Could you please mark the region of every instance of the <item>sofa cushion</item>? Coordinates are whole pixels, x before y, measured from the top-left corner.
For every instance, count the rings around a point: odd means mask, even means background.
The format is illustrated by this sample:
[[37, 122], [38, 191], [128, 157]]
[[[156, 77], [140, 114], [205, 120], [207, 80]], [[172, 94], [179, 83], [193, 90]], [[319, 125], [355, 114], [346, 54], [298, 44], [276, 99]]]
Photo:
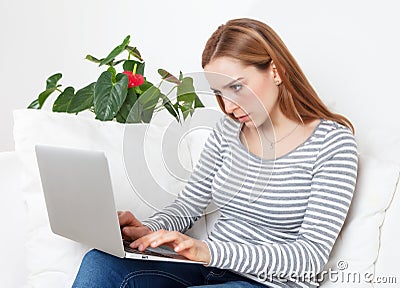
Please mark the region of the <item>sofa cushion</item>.
[[[114, 122], [104, 122], [93, 119], [93, 114], [74, 115], [37, 110], [24, 110], [14, 110], [14, 130], [15, 150], [23, 166], [22, 196], [27, 208], [26, 237], [26, 252], [28, 275], [28, 284], [32, 287], [70, 287], [83, 255], [87, 251], [88, 247], [53, 234], [50, 229], [34, 151], [35, 144], [42, 144], [104, 151], [108, 159], [117, 209], [132, 211], [139, 219], [143, 219], [173, 200], [183, 187], [191, 169], [191, 162], [188, 148], [185, 139], [181, 140], [185, 127], [180, 125], [167, 113], [157, 113], [152, 124], [122, 124]], [[199, 225], [191, 231], [195, 235], [205, 235], [205, 228]]]
[[2, 229], [0, 251], [0, 269], [1, 273], [0, 282], [0, 287], [22, 287], [25, 273], [26, 275], [25, 266], [20, 264], [24, 259], [24, 250], [19, 248], [24, 247], [24, 234], [22, 228], [25, 221], [24, 207], [21, 198], [21, 164], [15, 152], [2, 152], [0, 155], [0, 194], [1, 198], [0, 205], [0, 226]]
[[370, 281], [374, 275], [375, 263], [377, 259], [380, 245], [381, 227], [385, 217], [386, 211], [393, 197], [398, 179], [399, 175], [399, 166], [384, 160], [362, 154], [359, 158], [359, 168], [356, 187], [352, 203], [346, 220], [332, 251], [324, 272], [320, 274], [320, 278], [325, 280], [322, 287], [374, 287]]
[[394, 287], [398, 287], [400, 280], [400, 271], [398, 267], [398, 262], [400, 258], [400, 250], [398, 246], [400, 242], [400, 226], [398, 222], [400, 218], [400, 186], [398, 181], [395, 194], [387, 210], [384, 222], [381, 229], [380, 245], [378, 258], [376, 263], [375, 272], [376, 279], [375, 288]]

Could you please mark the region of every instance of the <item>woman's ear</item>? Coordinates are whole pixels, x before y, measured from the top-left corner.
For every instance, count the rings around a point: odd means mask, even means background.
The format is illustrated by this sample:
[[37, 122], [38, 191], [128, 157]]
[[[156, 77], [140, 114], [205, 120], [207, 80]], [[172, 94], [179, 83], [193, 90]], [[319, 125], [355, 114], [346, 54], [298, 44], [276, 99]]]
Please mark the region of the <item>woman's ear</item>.
[[282, 81], [276, 67], [275, 63], [272, 60], [271, 62], [271, 66], [273, 74], [274, 81], [277, 86], [279, 86], [282, 82]]

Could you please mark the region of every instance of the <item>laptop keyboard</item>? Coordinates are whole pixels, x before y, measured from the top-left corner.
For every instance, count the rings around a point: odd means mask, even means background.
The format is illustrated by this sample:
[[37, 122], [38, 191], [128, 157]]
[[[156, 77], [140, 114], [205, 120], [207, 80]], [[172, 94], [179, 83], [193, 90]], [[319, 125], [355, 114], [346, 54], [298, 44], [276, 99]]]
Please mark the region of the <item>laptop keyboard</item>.
[[160, 247], [154, 248], [149, 247], [144, 251], [139, 251], [138, 249], [132, 248], [129, 246], [130, 242], [125, 240], [123, 241], [124, 245], [124, 249], [126, 252], [143, 254], [144, 255], [148, 255], [161, 257], [174, 258], [179, 258], [183, 257], [181, 256], [169, 248], [170, 247], [164, 248]]

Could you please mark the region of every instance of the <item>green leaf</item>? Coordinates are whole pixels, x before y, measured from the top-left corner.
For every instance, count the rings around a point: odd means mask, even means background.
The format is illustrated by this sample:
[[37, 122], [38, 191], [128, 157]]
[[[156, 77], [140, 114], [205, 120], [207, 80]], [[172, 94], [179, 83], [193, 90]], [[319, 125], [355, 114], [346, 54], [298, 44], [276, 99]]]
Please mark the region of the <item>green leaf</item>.
[[182, 81], [181, 85], [178, 85], [177, 92], [177, 103], [179, 103], [179, 108], [181, 111], [184, 119], [186, 119], [188, 115], [192, 115], [196, 108], [204, 107], [204, 106], [197, 94], [196, 95], [193, 83], [193, 79], [190, 77], [185, 77], [180, 80]]
[[145, 63], [143, 62], [139, 64], [138, 64], [136, 72], [138, 74], [144, 75]]
[[70, 104], [74, 96], [75, 96], [74, 89], [73, 87], [67, 87], [58, 97], [54, 103], [53, 106], [53, 112], [67, 112]]
[[61, 85], [58, 84], [58, 81], [62, 78], [62, 74], [60, 73], [56, 73], [48, 78], [46, 81], [46, 90], [45, 90], [39, 94], [37, 101], [36, 100], [31, 103], [28, 107], [28, 108], [33, 109], [40, 109], [42, 108], [44, 103], [49, 96], [61, 86]]
[[122, 116], [122, 114], [118, 112], [115, 117], [116, 121], [120, 123], [127, 123], [126, 119]]
[[109, 63], [111, 67], [112, 66], [116, 66], [121, 63], [125, 61], [125, 59], [120, 59], [122, 60], [114, 61], [116, 62], [113, 61]]
[[95, 86], [94, 99], [94, 110], [96, 115], [96, 119], [99, 119], [104, 121], [111, 120], [116, 116], [127, 96], [127, 92], [128, 80], [127, 76], [123, 74], [117, 74], [116, 83], [113, 83], [112, 78], [112, 73], [108, 71], [104, 71], [100, 76], [97, 81]]
[[116, 116], [115, 117], [116, 121], [120, 123], [126, 123], [126, 119], [122, 117], [122, 115], [118, 112]]
[[149, 123], [152, 117], [154, 112], [154, 108], [155, 108], [159, 100], [161, 93], [159, 89], [154, 86], [151, 86], [139, 97], [135, 104], [131, 113], [132, 114], [131, 118], [133, 123], [139, 123], [143, 122], [145, 123]]
[[200, 99], [197, 94], [196, 94], [194, 106], [194, 108], [201, 108], [205, 107], [201, 100]]
[[41, 108], [39, 102], [38, 98], [37, 100], [36, 98], [35, 100], [31, 102], [31, 104], [26, 108], [31, 109], [39, 109]]
[[75, 95], [72, 99], [68, 108], [67, 112], [70, 113], [77, 113], [88, 109], [92, 107], [93, 105], [94, 98], [94, 94], [96, 82], [94, 82], [77, 91]]
[[136, 47], [133, 47], [128, 45], [125, 47], [125, 51], [126, 49], [130, 55], [131, 54], [134, 57], [141, 61], [143, 61], [143, 58], [142, 58], [140, 53]]
[[115, 68], [112, 66], [111, 66], [106, 70], [109, 71], [112, 75], [112, 82], [115, 83], [116, 81], [116, 77], [117, 73]]
[[143, 94], [143, 92], [140, 88], [140, 86], [134, 86], [133, 89], [134, 89], [136, 94], [139, 95]]
[[75, 95], [73, 87], [68, 87], [60, 94], [56, 100], [53, 105], [53, 112], [58, 112], [77, 113], [82, 111], [88, 109], [93, 106], [94, 92], [94, 88], [96, 83], [94, 82], [83, 88], [79, 90]]
[[42, 108], [44, 103], [49, 96], [55, 91], [56, 91], [57, 88], [51, 88], [47, 89], [39, 94], [38, 98], [38, 102], [39, 106], [38, 109], [40, 109]]
[[196, 95], [193, 83], [193, 79], [189, 77], [186, 77], [181, 80], [182, 81], [180, 85], [178, 85], [177, 90], [177, 100], [187, 102], [194, 103], [195, 100], [197, 95]]
[[186, 105], [181, 105], [179, 106], [181, 111], [182, 111], [182, 113], [184, 120], [186, 119], [189, 114], [192, 114], [192, 110], [193, 110], [190, 105], [184, 104]]
[[132, 60], [126, 60], [123, 64], [123, 70], [126, 71], [133, 71], [133, 70], [135, 63], [140, 63], [140, 62]]
[[167, 81], [168, 82], [174, 83], [179, 85], [182, 82], [173, 75], [167, 71], [163, 69], [158, 69], [158, 72], [162, 79]]
[[[88, 55], [87, 54], [86, 59], [97, 64], [101, 63], [105, 58], [99, 59], [95, 58], [94, 56]], [[116, 61], [109, 61], [108, 63], [104, 63], [106, 64], [110, 66], [110, 67], [115, 66], [125, 61], [126, 60], [120, 60]]]
[[161, 93], [160, 96], [161, 97], [163, 101], [162, 104], [173, 117], [179, 122], [180, 122], [179, 111], [176, 109], [175, 108], [170, 99], [165, 95]]
[[46, 91], [47, 89], [56, 88], [60, 86], [60, 85], [57, 84], [60, 79], [62, 78], [62, 74], [61, 73], [57, 73], [49, 77], [46, 81]]
[[97, 64], [101, 62], [103, 60], [104, 60], [104, 58], [102, 59], [98, 59], [93, 56], [88, 54], [89, 55], [86, 55], [85, 59], [86, 59]]
[[123, 66], [124, 71], [133, 71], [135, 63], [137, 66], [136, 73], [139, 74], [144, 75], [144, 73], [145, 63], [136, 61], [134, 60], [126, 60], [123, 65]]
[[128, 35], [123, 41], [123, 43], [116, 47], [110, 52], [108, 56], [103, 59], [99, 64], [99, 66], [101, 66], [110, 62], [116, 58], [114, 57], [116, 57], [125, 50], [126, 46], [128, 45], [130, 40], [130, 36]]
[[155, 85], [145, 79], [145, 82], [141, 85], [137, 87], [141, 88], [139, 89], [144, 92], [145, 91], [151, 87], [152, 87]]
[[128, 91], [127, 96], [119, 111], [116, 116], [117, 121], [121, 123], [134, 123], [134, 119], [132, 117], [131, 113], [130, 113], [134, 106], [138, 98], [138, 97], [133, 88], [129, 88]]

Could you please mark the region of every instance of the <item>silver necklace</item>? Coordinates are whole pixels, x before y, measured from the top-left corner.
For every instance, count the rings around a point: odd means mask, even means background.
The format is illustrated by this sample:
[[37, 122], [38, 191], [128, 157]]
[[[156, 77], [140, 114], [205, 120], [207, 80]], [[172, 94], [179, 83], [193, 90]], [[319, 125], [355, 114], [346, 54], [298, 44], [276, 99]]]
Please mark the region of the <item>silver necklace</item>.
[[267, 136], [264, 133], [263, 129], [261, 129], [261, 131], [264, 137], [270, 144], [269, 148], [272, 150], [273, 149], [274, 149], [275, 144], [280, 142], [289, 136], [297, 129], [300, 124], [299, 122], [290, 132], [278, 140], [274, 141], [269, 140]]

